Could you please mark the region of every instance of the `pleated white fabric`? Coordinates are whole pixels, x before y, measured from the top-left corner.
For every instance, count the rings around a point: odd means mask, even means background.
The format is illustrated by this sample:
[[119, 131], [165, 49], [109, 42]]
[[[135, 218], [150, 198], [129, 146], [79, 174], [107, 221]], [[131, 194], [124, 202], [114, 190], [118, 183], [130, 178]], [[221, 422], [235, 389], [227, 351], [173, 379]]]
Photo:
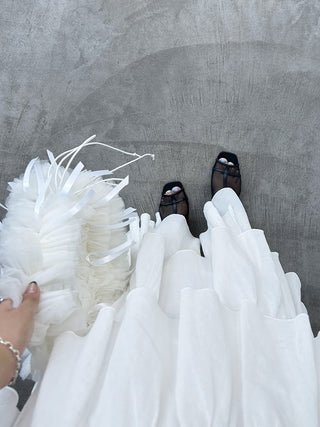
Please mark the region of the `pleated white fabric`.
[[[154, 227], [147, 217], [129, 292], [113, 305], [102, 308], [90, 332], [81, 338], [72, 332], [65, 332], [57, 338], [44, 376], [16, 421], [15, 427], [154, 427], [281, 427], [319, 427], [319, 378], [320, 354], [319, 339], [313, 337], [308, 316], [300, 298], [300, 281], [294, 273], [284, 274], [276, 253], [271, 253], [262, 231], [251, 229], [247, 216], [239, 199], [231, 189], [222, 189], [203, 207], [209, 229], [197, 239], [190, 234], [184, 217], [173, 214]], [[200, 242], [205, 256], [200, 256]]]

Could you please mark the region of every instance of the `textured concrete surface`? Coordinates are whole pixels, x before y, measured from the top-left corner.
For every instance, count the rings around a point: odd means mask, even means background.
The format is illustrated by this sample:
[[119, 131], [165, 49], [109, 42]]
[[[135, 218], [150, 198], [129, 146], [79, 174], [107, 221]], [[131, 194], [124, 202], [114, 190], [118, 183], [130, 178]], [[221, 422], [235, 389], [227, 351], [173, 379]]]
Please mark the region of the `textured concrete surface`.
[[[272, 250], [278, 251], [285, 271], [297, 271], [302, 281], [303, 297], [310, 314], [314, 330], [320, 329], [320, 259], [319, 236], [320, 232], [319, 153], [318, 147], [320, 94], [320, 2], [313, 0], [174, 0], [58, 0], [23, 0], [11, 2], [7, 0], [1, 4], [0, 24], [1, 38], [0, 122], [1, 126], [0, 190], [1, 202], [6, 198], [6, 183], [22, 172], [30, 159], [38, 155], [44, 158], [47, 147], [56, 154], [79, 143], [95, 132], [100, 140], [132, 151], [156, 153], [156, 161], [146, 159], [122, 171], [120, 177], [130, 173], [131, 184], [122, 194], [128, 205], [135, 205], [141, 211], [156, 211], [162, 186], [167, 180], [180, 178], [185, 185], [191, 204], [191, 227], [195, 235], [205, 228], [201, 207], [210, 194], [209, 183], [211, 166], [220, 149], [237, 152], [241, 163], [243, 179], [243, 200], [253, 226], [264, 229]], [[88, 168], [110, 167], [128, 159], [96, 148], [82, 154], [81, 158]]]

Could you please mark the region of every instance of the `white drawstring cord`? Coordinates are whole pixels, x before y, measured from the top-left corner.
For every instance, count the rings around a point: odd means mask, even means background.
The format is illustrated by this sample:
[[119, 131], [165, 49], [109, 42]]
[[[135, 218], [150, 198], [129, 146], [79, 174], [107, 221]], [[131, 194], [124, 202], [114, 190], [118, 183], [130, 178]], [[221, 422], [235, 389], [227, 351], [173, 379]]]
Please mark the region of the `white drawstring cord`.
[[[88, 138], [82, 143], [78, 146], [72, 149], [67, 150], [55, 157], [49, 168], [48, 176], [50, 176], [54, 162], [57, 165], [54, 176], [55, 186], [58, 187], [58, 174], [61, 173], [61, 168], [64, 162], [70, 157], [70, 158], [64, 170], [60, 179], [60, 186], [62, 185], [66, 174], [72, 163], [77, 154], [85, 147], [93, 145], [100, 145], [118, 152], [128, 155], [136, 157], [137, 158], [128, 162], [113, 169], [110, 173], [112, 173], [141, 159], [145, 157], [150, 156], [154, 161], [155, 155], [148, 153], [141, 155], [123, 150], [101, 142], [96, 141], [92, 141], [97, 135], [93, 135]], [[113, 178], [111, 179], [106, 179], [97, 181], [82, 189], [77, 192], [77, 193], [97, 184], [101, 182], [105, 182], [109, 180], [116, 180]], [[57, 164], [57, 163], [58, 159], [61, 159], [58, 164]]]
[[[150, 156], [154, 161], [154, 154], [146, 153], [146, 154], [139, 156], [141, 155], [138, 155], [139, 157], [116, 168], [109, 172], [112, 173], [122, 168], [143, 158], [143, 157]], [[78, 190], [75, 194], [77, 194], [99, 183], [104, 182], [113, 181], [117, 180], [121, 181], [123, 179], [112, 178], [108, 178], [106, 179], [100, 180], [93, 183], [87, 186], [82, 189]]]
[[89, 145], [101, 145], [111, 149], [127, 155], [134, 156], [139, 156], [139, 154], [125, 151], [121, 149], [114, 147], [105, 143], [100, 142], [96, 141], [86, 144]]
[[146, 153], [146, 154], [139, 156], [138, 158], [128, 162], [112, 170], [111, 169], [111, 174], [112, 173], [124, 167], [129, 165], [130, 164], [135, 162], [147, 156], [150, 156], [152, 159], [153, 160], [155, 159], [155, 155], [150, 153]]

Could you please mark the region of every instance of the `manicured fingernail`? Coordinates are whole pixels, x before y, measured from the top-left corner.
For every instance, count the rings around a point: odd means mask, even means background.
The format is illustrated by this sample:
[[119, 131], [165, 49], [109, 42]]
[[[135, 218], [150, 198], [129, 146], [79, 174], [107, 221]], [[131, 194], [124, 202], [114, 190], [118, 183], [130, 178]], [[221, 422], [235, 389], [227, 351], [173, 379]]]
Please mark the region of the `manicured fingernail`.
[[28, 285], [27, 292], [28, 293], [36, 293], [38, 290], [38, 286], [36, 282], [34, 281], [33, 281]]

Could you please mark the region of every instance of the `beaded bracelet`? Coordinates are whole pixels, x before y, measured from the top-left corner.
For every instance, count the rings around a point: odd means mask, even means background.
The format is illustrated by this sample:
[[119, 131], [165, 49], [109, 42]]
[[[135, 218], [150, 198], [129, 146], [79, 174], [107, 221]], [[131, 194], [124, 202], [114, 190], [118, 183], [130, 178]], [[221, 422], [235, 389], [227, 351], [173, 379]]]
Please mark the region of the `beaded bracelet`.
[[21, 356], [19, 350], [15, 349], [12, 344], [11, 342], [3, 340], [0, 336], [0, 344], [2, 344], [6, 346], [12, 353], [14, 356], [16, 360], [16, 367], [15, 374], [8, 385], [10, 385], [14, 384], [18, 376], [20, 368], [21, 362]]

